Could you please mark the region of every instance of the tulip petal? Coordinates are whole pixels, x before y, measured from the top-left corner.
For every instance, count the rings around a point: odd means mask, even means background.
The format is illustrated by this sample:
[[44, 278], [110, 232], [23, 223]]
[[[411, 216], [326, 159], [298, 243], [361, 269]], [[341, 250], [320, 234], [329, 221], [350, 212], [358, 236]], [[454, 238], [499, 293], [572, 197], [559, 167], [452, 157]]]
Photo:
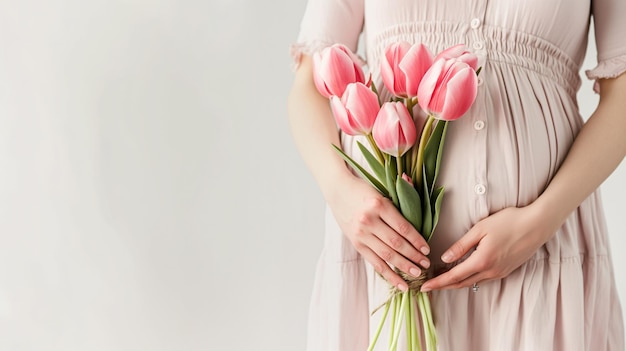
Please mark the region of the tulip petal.
[[366, 135], [370, 133], [380, 108], [377, 95], [363, 83], [350, 83], [346, 89], [342, 101], [352, 116], [352, 125], [361, 132], [359, 134]]
[[321, 70], [322, 60], [321, 53], [318, 52], [313, 55], [313, 73], [314, 83], [317, 89], [323, 97], [329, 98], [332, 94], [328, 90], [325, 84], [321, 75]]
[[467, 47], [463, 44], [458, 44], [444, 50], [438, 54], [435, 58], [435, 60], [441, 59], [448, 60], [453, 58], [457, 58], [467, 52]]
[[416, 96], [421, 81], [424, 75], [433, 63], [433, 59], [432, 54], [425, 45], [420, 43], [412, 46], [398, 65], [400, 69], [404, 74], [406, 78], [406, 91], [408, 96]]
[[460, 71], [447, 82], [445, 100], [439, 118], [445, 120], [454, 120], [459, 118], [464, 114], [465, 114], [475, 101], [477, 93], [477, 78], [475, 72], [471, 67], [468, 66]]
[[431, 100], [432, 100], [438, 84], [440, 80], [440, 76], [445, 73], [443, 69], [447, 61], [441, 60], [436, 60], [433, 64], [424, 75], [421, 81], [419, 86], [417, 95], [419, 104], [421, 108], [425, 111], [430, 112], [429, 106], [431, 105]]
[[379, 113], [374, 124], [373, 131], [373, 136], [376, 143], [383, 152], [397, 157], [401, 156], [415, 143], [416, 135], [417, 134], [415, 124], [406, 106], [400, 102], [389, 102], [384, 104]]
[[351, 122], [349, 112], [344, 105], [341, 100], [336, 96], [331, 96], [330, 101], [330, 105], [337, 124], [344, 133], [352, 136], [359, 135], [358, 131], [354, 127]]
[[412, 45], [407, 42], [398, 42], [390, 45], [384, 50], [384, 58], [381, 62], [381, 75], [386, 88], [393, 94], [397, 96], [406, 96], [406, 76], [398, 66], [408, 51], [409, 51]]

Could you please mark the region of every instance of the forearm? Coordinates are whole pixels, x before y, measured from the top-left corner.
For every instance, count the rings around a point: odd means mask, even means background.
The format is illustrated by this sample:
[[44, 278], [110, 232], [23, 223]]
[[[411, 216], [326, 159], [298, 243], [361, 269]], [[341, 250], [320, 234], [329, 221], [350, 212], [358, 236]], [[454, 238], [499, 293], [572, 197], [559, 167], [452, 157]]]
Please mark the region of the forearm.
[[561, 167], [543, 194], [537, 199], [533, 205], [539, 208], [542, 213], [553, 221], [559, 227], [571, 213], [611, 174], [624, 158], [626, 154], [626, 74], [614, 79], [601, 81], [601, 100], [598, 108], [583, 127], [578, 135]]
[[328, 100], [318, 93], [313, 82], [312, 73], [312, 62], [307, 56], [303, 58], [295, 78], [294, 83], [288, 101], [288, 114], [291, 132], [295, 143], [301, 155], [320, 187], [327, 200], [332, 196], [334, 186], [342, 179], [352, 176], [344, 162], [332, 148], [331, 143], [340, 146], [339, 133], [330, 109]]

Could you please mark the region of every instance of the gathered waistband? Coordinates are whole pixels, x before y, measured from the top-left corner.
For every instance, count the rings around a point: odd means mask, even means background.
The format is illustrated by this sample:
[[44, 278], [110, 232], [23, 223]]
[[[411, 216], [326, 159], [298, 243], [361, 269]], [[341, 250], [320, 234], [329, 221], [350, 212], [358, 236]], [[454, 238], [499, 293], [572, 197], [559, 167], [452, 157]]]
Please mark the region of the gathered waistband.
[[372, 37], [374, 45], [367, 48], [369, 65], [378, 65], [381, 56], [386, 46], [396, 41], [420, 42], [424, 43], [435, 53], [440, 51], [452, 45], [463, 43], [472, 51], [485, 58], [489, 62], [495, 62], [518, 66], [535, 72], [548, 78], [563, 87], [571, 94], [575, 94], [579, 88], [581, 83], [579, 72], [579, 65], [568, 55], [558, 47], [544, 39], [526, 33], [518, 32], [503, 28], [484, 25], [478, 30], [472, 30], [467, 24], [447, 22], [413, 22], [400, 24], [388, 28]]

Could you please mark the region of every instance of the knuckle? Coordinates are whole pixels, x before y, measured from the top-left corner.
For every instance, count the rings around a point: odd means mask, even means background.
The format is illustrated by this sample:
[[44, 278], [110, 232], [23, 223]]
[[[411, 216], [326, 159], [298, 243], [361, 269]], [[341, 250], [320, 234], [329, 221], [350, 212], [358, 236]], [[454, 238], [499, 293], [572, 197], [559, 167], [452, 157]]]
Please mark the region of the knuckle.
[[353, 245], [357, 251], [361, 252], [362, 251], [366, 248], [366, 245], [362, 242], [357, 240], [353, 242]]
[[401, 248], [403, 243], [403, 240], [399, 237], [397, 236], [393, 236], [395, 237], [390, 238], [390, 244], [392, 248], [397, 249]]
[[360, 240], [366, 236], [366, 231], [360, 228], [356, 228], [358, 229], [355, 229], [354, 234], [355, 237]]
[[411, 228], [412, 228], [410, 223], [406, 221], [402, 221], [398, 226], [398, 233], [402, 235], [403, 236], [407, 236], [410, 232]]
[[451, 274], [449, 278], [451, 283], [453, 283], [453, 285], [459, 285], [462, 279], [456, 274]]
[[361, 226], [368, 226], [370, 223], [371, 225], [371, 220], [370, 216], [366, 213], [363, 213], [357, 217], [357, 223]]
[[389, 261], [393, 258], [393, 253], [389, 250], [383, 250], [382, 252], [381, 250], [380, 256], [382, 259], [388, 262]]
[[451, 249], [454, 253], [459, 254], [465, 252], [465, 247], [463, 243], [461, 242], [457, 242], [452, 245]]
[[377, 261], [372, 264], [372, 265], [375, 271], [380, 274], [383, 276], [386, 270], [386, 264], [382, 263], [384, 262]]
[[380, 198], [373, 198], [369, 201], [370, 203], [370, 208], [374, 210], [380, 210], [383, 208], [384, 204], [383, 200]]
[[487, 271], [490, 267], [490, 263], [488, 259], [481, 259], [476, 262], [476, 268], [480, 271]]

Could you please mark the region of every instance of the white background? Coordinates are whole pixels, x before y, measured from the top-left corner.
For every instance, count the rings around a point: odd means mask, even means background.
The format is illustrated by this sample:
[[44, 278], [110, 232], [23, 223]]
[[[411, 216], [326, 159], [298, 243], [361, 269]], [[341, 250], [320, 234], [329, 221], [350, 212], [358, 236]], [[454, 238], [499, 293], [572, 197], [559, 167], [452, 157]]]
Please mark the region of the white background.
[[[323, 199], [293, 147], [286, 120], [286, 99], [292, 78], [288, 46], [295, 38], [306, 1], [193, 0], [0, 0], [0, 351], [44, 350], [183, 350], [300, 350], [304, 349], [307, 310], [315, 263], [322, 244]], [[618, 268], [626, 265], [626, 258], [619, 249], [626, 243], [625, 188], [626, 167], [625, 163], [604, 185], [604, 202]], [[588, 83], [581, 89], [581, 109], [587, 117], [597, 101]], [[622, 300], [626, 300], [626, 275], [616, 270]], [[592, 46], [585, 68], [592, 67], [595, 56]]]

